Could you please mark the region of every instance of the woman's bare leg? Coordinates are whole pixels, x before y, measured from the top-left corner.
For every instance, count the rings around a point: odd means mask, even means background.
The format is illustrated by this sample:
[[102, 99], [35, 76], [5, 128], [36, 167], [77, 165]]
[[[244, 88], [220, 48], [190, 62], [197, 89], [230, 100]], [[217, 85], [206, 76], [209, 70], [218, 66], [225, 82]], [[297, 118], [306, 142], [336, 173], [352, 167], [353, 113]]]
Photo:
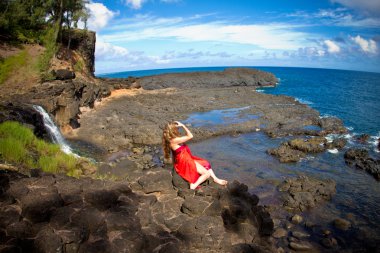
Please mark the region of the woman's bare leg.
[[221, 185], [225, 185], [229, 182], [228, 181], [221, 179], [218, 178], [215, 174], [211, 168], [210, 170], [207, 170], [210, 172], [210, 176], [213, 178], [214, 182], [219, 184]]
[[201, 175], [195, 183], [191, 183], [190, 185], [190, 189], [196, 189], [197, 187], [211, 176], [211, 173], [201, 165], [199, 163], [195, 162], [197, 171]]

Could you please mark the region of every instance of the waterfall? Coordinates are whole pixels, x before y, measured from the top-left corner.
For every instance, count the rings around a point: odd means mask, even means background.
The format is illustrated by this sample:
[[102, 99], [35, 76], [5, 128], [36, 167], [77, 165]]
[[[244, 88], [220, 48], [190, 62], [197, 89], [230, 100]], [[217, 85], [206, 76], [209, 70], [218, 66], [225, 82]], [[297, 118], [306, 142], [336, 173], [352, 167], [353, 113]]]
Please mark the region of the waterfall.
[[42, 107], [37, 105], [33, 105], [33, 107], [43, 118], [44, 125], [52, 139], [53, 143], [54, 143], [58, 144], [63, 152], [67, 154], [74, 154], [71, 148], [67, 143], [61, 133], [59, 129], [49, 115]]

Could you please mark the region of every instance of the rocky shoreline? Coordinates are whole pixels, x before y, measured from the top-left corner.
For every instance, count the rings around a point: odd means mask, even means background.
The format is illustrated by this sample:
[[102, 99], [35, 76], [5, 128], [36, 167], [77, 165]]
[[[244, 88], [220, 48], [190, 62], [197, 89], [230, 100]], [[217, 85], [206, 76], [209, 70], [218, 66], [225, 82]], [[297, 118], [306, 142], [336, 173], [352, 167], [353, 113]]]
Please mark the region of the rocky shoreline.
[[[165, 165], [160, 147], [162, 127], [169, 120], [187, 120], [191, 114], [224, 109], [236, 108], [238, 121], [234, 122], [224, 119], [225, 123], [212, 126], [194, 126], [188, 121], [197, 141], [223, 135], [237, 136], [248, 132], [263, 131], [270, 137], [299, 136], [268, 152], [288, 162], [294, 161], [310, 152], [322, 152], [332, 148], [342, 148], [345, 144], [343, 140], [328, 143], [324, 137], [330, 133], [343, 133], [347, 131], [340, 120], [335, 118], [321, 118], [317, 111], [287, 96], [275, 96], [258, 93], [255, 89], [264, 85], [274, 85], [277, 81], [273, 75], [242, 69], [235, 69], [219, 73], [171, 74], [145, 78], [109, 79], [95, 79], [91, 83], [79, 79], [59, 80], [42, 84], [25, 93], [9, 97], [8, 101], [15, 101], [15, 97], [44, 106], [56, 119], [68, 138], [82, 149], [84, 142], [101, 154], [98, 172], [105, 176], [102, 181], [88, 178], [76, 179], [60, 175], [45, 174], [35, 169], [29, 176], [6, 170], [1, 171], [1, 198], [0, 217], [2, 238], [0, 252], [18, 251], [25, 252], [167, 252], [285, 252], [299, 251], [320, 252], [336, 252], [344, 249], [343, 241], [338, 239], [329, 230], [317, 229], [318, 225], [310, 224], [297, 214], [327, 201], [335, 194], [335, 182], [304, 177], [297, 179], [287, 179], [278, 187], [283, 193], [283, 216], [273, 217], [269, 207], [258, 205], [260, 199], [250, 192], [247, 186], [238, 182], [232, 182], [225, 188], [208, 181], [199, 191], [190, 191], [187, 184], [173, 172], [170, 165]], [[6, 103], [2, 108], [1, 121], [11, 119], [30, 124], [41, 137], [46, 135], [41, 125], [41, 119], [24, 104]], [[342, 219], [336, 221], [336, 226], [343, 228], [351, 226], [349, 221]], [[355, 160], [356, 166], [363, 164], [368, 167], [368, 156], [362, 156], [365, 161]], [[373, 244], [368, 244], [367, 249], [374, 249]], [[199, 82], [198, 77], [207, 81]]]

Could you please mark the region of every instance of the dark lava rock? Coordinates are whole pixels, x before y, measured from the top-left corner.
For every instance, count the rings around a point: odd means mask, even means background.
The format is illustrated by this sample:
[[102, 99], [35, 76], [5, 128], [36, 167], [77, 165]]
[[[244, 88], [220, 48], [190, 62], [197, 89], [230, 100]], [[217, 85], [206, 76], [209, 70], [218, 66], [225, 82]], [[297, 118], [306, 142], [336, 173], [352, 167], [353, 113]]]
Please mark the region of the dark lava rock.
[[309, 243], [305, 242], [290, 242], [289, 245], [290, 248], [296, 251], [308, 251], [312, 250], [312, 246]]
[[330, 238], [325, 238], [321, 239], [320, 243], [326, 248], [328, 248], [328, 249], [336, 247], [338, 244], [336, 239], [331, 237], [332, 238], [328, 237]]
[[60, 69], [56, 70], [53, 70], [52, 73], [55, 78], [55, 79], [59, 80], [63, 80], [74, 79], [75, 77], [75, 73], [72, 71], [65, 69]]
[[[0, 208], [0, 231], [6, 231], [6, 241], [0, 240], [0, 246], [1, 252], [47, 252], [150, 252], [145, 250], [147, 246], [146, 239], [136, 214], [138, 203], [138, 199], [128, 186], [122, 183], [108, 182], [98, 180], [70, 178], [64, 175], [53, 175], [45, 173], [35, 173], [34, 177], [17, 176], [17, 172], [0, 173], [3, 186], [10, 186], [3, 188], [3, 197], [14, 198], [14, 203], [2, 202]], [[78, 198], [69, 197], [70, 194], [78, 194]], [[67, 196], [62, 198], [60, 194]], [[112, 242], [107, 238], [113, 238]], [[151, 246], [155, 248], [159, 244]]]
[[288, 142], [289, 146], [293, 149], [308, 153], [314, 153], [323, 152], [325, 149], [324, 144], [328, 141], [323, 137], [314, 137], [310, 139], [294, 139]]
[[247, 221], [251, 221], [256, 223], [258, 227], [259, 234], [263, 236], [267, 236], [272, 234], [274, 230], [274, 224], [272, 219], [269, 213], [266, 209], [261, 206], [257, 205], [258, 201], [258, 197], [256, 195], [248, 193], [248, 188], [246, 185], [242, 184], [237, 181], [234, 181], [230, 183], [229, 182], [227, 191], [223, 189], [220, 193], [220, 198], [221, 206], [227, 207], [222, 212], [222, 216], [225, 227], [230, 230], [235, 231], [241, 231], [241, 224]]
[[300, 159], [305, 157], [307, 155], [303, 152], [298, 150], [293, 149], [288, 143], [284, 143], [280, 145], [280, 147], [267, 150], [268, 154], [278, 157], [279, 161], [283, 163], [298, 162]]
[[176, 188], [183, 189], [189, 189], [189, 183], [183, 179], [180, 175], [179, 176], [173, 168], [172, 173], [172, 183]]
[[338, 218], [333, 221], [334, 226], [339, 229], [344, 231], [348, 230], [351, 226], [351, 222], [347, 220], [340, 218]]
[[203, 213], [206, 209], [206, 208], [210, 206], [210, 204], [205, 198], [198, 196], [188, 196], [190, 197], [186, 197], [185, 200], [182, 205], [181, 210], [182, 212], [191, 216], [198, 216]]
[[259, 206], [254, 208], [254, 213], [255, 211], [256, 218], [259, 224], [259, 230], [260, 234], [266, 236], [270, 236], [274, 231], [274, 223], [268, 211], [267, 211], [261, 206]]
[[365, 149], [361, 149], [349, 148], [351, 149], [347, 150], [344, 156], [345, 160], [348, 165], [353, 166], [359, 169], [361, 169], [369, 173], [370, 174], [376, 178], [374, 179], [380, 180], [380, 160], [376, 160], [370, 157], [368, 151]]
[[355, 161], [364, 160], [368, 159], [369, 157], [369, 155], [368, 150], [364, 149], [356, 149], [352, 148], [348, 150], [347, 150], [344, 156], [344, 157], [349, 165], [354, 165]]
[[338, 133], [342, 134], [343, 133], [347, 133], [348, 130], [345, 128], [343, 123], [341, 119], [334, 117], [325, 117], [319, 119], [318, 124], [323, 130], [323, 131], [325, 134], [334, 133]]
[[143, 190], [146, 193], [159, 192], [167, 192], [173, 189], [172, 181], [172, 177], [170, 172], [166, 170], [158, 170], [156, 171], [150, 171], [143, 176], [138, 180], [138, 183], [142, 186]]
[[297, 178], [288, 178], [279, 186], [279, 190], [286, 193], [284, 197], [284, 201], [283, 205], [289, 208], [298, 210], [303, 211], [309, 208], [316, 206], [318, 202], [331, 199], [332, 195], [334, 195], [336, 191], [336, 185], [334, 181], [329, 179], [327, 180], [321, 180], [313, 179], [305, 176], [301, 176]]
[[358, 136], [357, 135], [356, 140], [362, 143], [366, 143], [370, 137], [370, 135], [366, 134], [362, 134]]
[[118, 193], [114, 191], [110, 191], [101, 189], [96, 191], [86, 193], [85, 197], [85, 201], [96, 207], [96, 208], [100, 210], [104, 210], [108, 209], [113, 206], [116, 205], [118, 198], [119, 194]]
[[222, 71], [206, 72], [176, 73], [166, 74], [144, 77], [137, 82], [145, 89], [157, 89], [171, 87], [181, 88], [194, 87], [218, 87], [241, 86], [254, 86], [258, 87], [265, 86], [275, 86], [278, 80], [273, 74], [255, 69], [245, 68], [228, 68]]
[[338, 138], [336, 139], [335, 139], [331, 142], [326, 143], [325, 145], [327, 149], [332, 149], [336, 148], [337, 149], [342, 149], [345, 145], [346, 147], [347, 141], [347, 140], [343, 138]]
[[41, 222], [46, 220], [50, 218], [51, 212], [57, 208], [63, 206], [63, 202], [57, 191], [54, 187], [45, 188], [31, 191], [26, 195], [19, 200], [21, 204], [22, 208], [22, 215], [30, 220], [34, 222]]
[[268, 251], [268, 250], [253, 244], [238, 244], [231, 246], [230, 252], [233, 253], [269, 253], [272, 251]]
[[46, 229], [41, 230], [37, 235], [34, 241], [34, 245], [36, 249], [37, 252], [63, 252], [63, 243], [62, 239], [58, 235], [54, 233], [53, 229], [46, 228]]

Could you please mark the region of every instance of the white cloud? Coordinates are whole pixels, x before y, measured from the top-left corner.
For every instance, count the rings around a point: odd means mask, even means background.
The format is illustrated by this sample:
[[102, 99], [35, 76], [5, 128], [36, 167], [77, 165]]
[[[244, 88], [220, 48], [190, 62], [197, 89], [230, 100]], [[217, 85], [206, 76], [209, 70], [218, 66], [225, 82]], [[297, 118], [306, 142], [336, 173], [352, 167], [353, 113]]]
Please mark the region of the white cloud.
[[364, 52], [370, 54], [376, 54], [377, 52], [377, 45], [375, 41], [371, 39], [367, 40], [358, 35], [355, 37], [351, 37], [352, 40], [358, 45], [359, 45], [360, 49]]
[[339, 3], [343, 5], [352, 9], [357, 10], [363, 13], [368, 15], [375, 16], [375, 17], [380, 15], [380, 1], [378, 0], [330, 0], [333, 2]]
[[134, 21], [133, 26], [120, 24], [115, 27], [110, 27], [111, 34], [104, 35], [104, 39], [109, 42], [117, 42], [119, 43], [131, 41], [162, 39], [166, 39], [175, 40], [181, 42], [207, 42], [234, 43], [250, 45], [256, 46], [265, 49], [278, 49], [293, 50], [303, 46], [309, 43], [304, 39], [312, 37], [312, 35], [302, 32], [295, 31], [296, 26], [285, 24], [231, 24], [231, 22], [223, 21], [196, 23], [196, 20], [192, 18], [186, 20], [182, 18], [169, 18], [165, 19], [153, 18], [149, 16], [138, 16]]
[[332, 54], [340, 53], [341, 49], [336, 43], [331, 40], [326, 40], [325, 39], [324, 44], [327, 48], [327, 51]]
[[285, 57], [288, 57], [300, 59], [307, 59], [312, 60], [326, 56], [326, 51], [320, 48], [316, 47], [304, 47], [302, 48], [298, 48], [298, 50], [289, 51], [285, 51], [281, 54]]
[[127, 6], [128, 6], [133, 9], [139, 9], [143, 6], [141, 5], [146, 1], [144, 0], [126, 0], [126, 2]]
[[[143, 4], [150, 0], [126, 0], [126, 5], [133, 9], [135, 9], [137, 10], [142, 8]], [[183, 1], [181, 0], [160, 0], [160, 2], [167, 3], [175, 3]]]
[[97, 31], [106, 26], [108, 23], [117, 13], [113, 12], [106, 7], [106, 6], [101, 3], [90, 3], [86, 5], [90, 13], [90, 16], [87, 23], [88, 23], [88, 28], [91, 30]]
[[298, 19], [302, 19], [302, 22], [308, 22], [311, 24], [319, 23], [317, 24], [323, 25], [349, 27], [365, 27], [376, 28], [380, 27], [380, 15], [372, 16], [354, 15], [351, 11], [346, 8], [337, 8], [335, 9], [321, 9], [317, 12], [313, 13], [308, 13], [304, 11], [299, 11], [292, 13], [286, 15], [286, 17]]

